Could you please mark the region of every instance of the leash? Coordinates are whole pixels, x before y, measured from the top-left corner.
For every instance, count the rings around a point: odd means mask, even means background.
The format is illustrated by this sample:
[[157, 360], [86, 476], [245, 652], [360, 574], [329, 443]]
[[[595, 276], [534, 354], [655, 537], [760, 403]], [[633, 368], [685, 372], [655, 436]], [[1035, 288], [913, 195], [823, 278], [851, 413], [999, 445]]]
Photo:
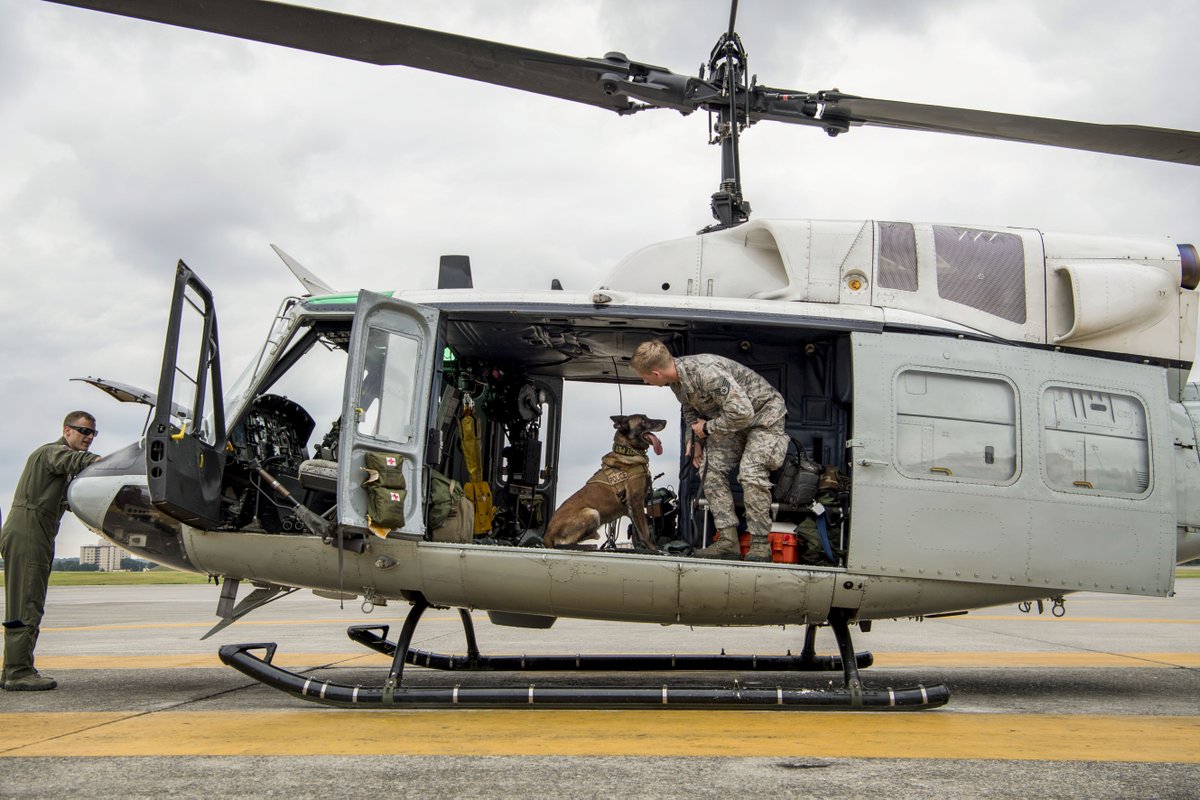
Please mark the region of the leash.
[[615, 356], [610, 356], [610, 360], [612, 361], [614, 369], [614, 377], [617, 383], [619, 398], [619, 414], [624, 416], [623, 407], [623, 393], [621, 387], [621, 382], [619, 376], [617, 364], [615, 360]]

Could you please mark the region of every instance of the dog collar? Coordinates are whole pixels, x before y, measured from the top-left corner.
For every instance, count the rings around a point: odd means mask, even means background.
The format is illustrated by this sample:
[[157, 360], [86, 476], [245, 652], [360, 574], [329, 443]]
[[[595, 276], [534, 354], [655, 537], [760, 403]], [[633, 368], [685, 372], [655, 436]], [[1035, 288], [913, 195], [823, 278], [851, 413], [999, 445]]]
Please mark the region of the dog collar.
[[612, 448], [613, 452], [619, 455], [632, 456], [639, 456], [643, 454], [641, 450], [627, 446], [618, 444], [614, 444]]

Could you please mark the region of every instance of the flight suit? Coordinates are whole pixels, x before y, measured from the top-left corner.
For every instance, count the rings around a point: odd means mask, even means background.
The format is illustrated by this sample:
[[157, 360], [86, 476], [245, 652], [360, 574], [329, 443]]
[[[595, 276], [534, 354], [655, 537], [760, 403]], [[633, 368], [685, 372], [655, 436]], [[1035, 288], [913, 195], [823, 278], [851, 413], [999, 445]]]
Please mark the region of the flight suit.
[[705, 462], [703, 488], [717, 530], [736, 527], [737, 521], [730, 485], [730, 476], [736, 468], [742, 490], [747, 528], [751, 534], [764, 539], [770, 533], [771, 471], [781, 466], [787, 450], [788, 439], [784, 431], [786, 405], [782, 395], [759, 374], [736, 361], [718, 355], [701, 354], [674, 358], [679, 380], [669, 385], [681, 405], [683, 418], [689, 427], [699, 419], [707, 419], [707, 437], [704, 441]]
[[54, 553], [54, 541], [65, 509], [65, 491], [69, 479], [101, 456], [89, 452], [70, 449], [61, 437], [57, 442], [39, 447], [30, 455], [16, 488], [12, 506], [0, 532], [0, 556], [4, 561], [5, 578], [4, 647], [3, 682], [37, 674], [33, 665], [33, 653], [38, 638]]

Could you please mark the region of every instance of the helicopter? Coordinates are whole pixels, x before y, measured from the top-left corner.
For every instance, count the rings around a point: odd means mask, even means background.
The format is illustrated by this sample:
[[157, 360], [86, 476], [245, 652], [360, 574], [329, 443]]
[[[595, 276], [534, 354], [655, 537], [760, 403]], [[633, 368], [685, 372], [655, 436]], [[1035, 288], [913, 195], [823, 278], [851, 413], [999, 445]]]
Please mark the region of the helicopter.
[[[547, 94], [627, 115], [660, 108], [712, 114], [722, 178], [710, 202], [715, 222], [702, 232], [635, 251], [588, 292], [475, 290], [465, 258], [443, 258], [438, 290], [342, 294], [287, 257], [308, 294], [284, 300], [256, 359], [225, 389], [214, 298], [197, 273], [179, 263], [157, 393], [95, 380], [118, 399], [140, 398], [154, 407], [144, 438], [85, 471], [71, 484], [71, 507], [92, 528], [133, 553], [170, 566], [224, 577], [218, 611], [224, 625], [299, 588], [414, 604], [395, 643], [382, 626], [357, 626], [351, 638], [394, 657], [381, 687], [353, 687], [296, 675], [273, 665], [274, 644], [227, 645], [220, 652], [227, 664], [302, 698], [337, 705], [558, 705], [927, 708], [948, 701], [945, 685], [882, 690], [865, 687], [857, 673], [871, 658], [854, 652], [849, 627], [867, 631], [875, 619], [943, 614], [1088, 590], [1161, 596], [1171, 592], [1174, 564], [1200, 554], [1200, 499], [1188, 470], [1196, 469], [1197, 392], [1185, 383], [1194, 355], [1198, 266], [1195, 246], [1151, 238], [1078, 236], [1031, 229], [896, 221], [753, 220], [741, 190], [738, 141], [751, 122], [786, 122], [841, 137], [864, 125], [935, 131], [1062, 146], [1200, 165], [1200, 134], [1141, 127], [1095, 125], [766, 87], [750, 76], [734, 23], [737, 9], [698, 77], [685, 76], [619, 55], [580, 59], [272, 2], [160, 5], [117, 1], [64, 3], [323, 52], [399, 36], [414, 66]], [[767, 377], [788, 399], [788, 431], [817, 462], [842, 474], [837, 513], [822, 537], [827, 563], [709, 563], [689, 557], [711, 532], [696, 476], [680, 470], [678, 495], [662, 497], [664, 553], [629, 548], [550, 550], [536, 546], [556, 500], [575, 488], [558, 484], [566, 383], [631, 384], [628, 356], [645, 339], [660, 339], [677, 355], [710, 351], [737, 359]], [[429, 606], [487, 610], [493, 622], [541, 628], [568, 617], [708, 626], [790, 624], [807, 626], [803, 654], [770, 658], [553, 657], [516, 663], [479, 654], [468, 614], [462, 615], [469, 653], [465, 658], [415, 651], [409, 642]], [[453, 669], [754, 669], [843, 671], [843, 689], [409, 689], [401, 682], [406, 662]], [[403, 520], [382, 530], [370, 522], [362, 465], [378, 454], [402, 464]], [[434, 484], [477, 485], [469, 540], [445, 541], [429, 518]], [[337, 422], [321, 432], [292, 389], [330, 372], [346, 376]], [[819, 658], [811, 647], [818, 624], [834, 629], [839, 655]], [[815, 516], [811, 507], [778, 510], [786, 526]], [[241, 580], [256, 588], [238, 603]]]

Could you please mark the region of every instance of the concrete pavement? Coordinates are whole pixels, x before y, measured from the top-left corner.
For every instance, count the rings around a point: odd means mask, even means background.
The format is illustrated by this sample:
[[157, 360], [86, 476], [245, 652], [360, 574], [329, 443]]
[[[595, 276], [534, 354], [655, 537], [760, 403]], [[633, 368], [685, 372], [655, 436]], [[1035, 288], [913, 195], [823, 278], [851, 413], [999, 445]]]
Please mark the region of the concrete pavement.
[[[1003, 607], [958, 617], [876, 623], [872, 632], [856, 635], [856, 647], [873, 651], [877, 664], [862, 674], [869, 686], [900, 686], [946, 681], [952, 691], [950, 705], [935, 711], [892, 715], [814, 712], [499, 710], [347, 711], [314, 706], [253, 682], [215, 660], [219, 643], [277, 641], [277, 663], [343, 683], [380, 683], [389, 661], [351, 643], [343, 633], [348, 624], [391, 623], [397, 630], [407, 605], [363, 613], [358, 602], [337, 603], [302, 592], [266, 607], [203, 643], [198, 638], [212, 624], [218, 589], [212, 586], [52, 588], [39, 653], [39, 667], [63, 683], [55, 692], [0, 694], [0, 796], [204, 796], [481, 796], [519, 795], [673, 797], [755, 793], [832, 797], [867, 791], [893, 797], [965, 796], [1012, 797], [1196, 797], [1200, 790], [1200, 580], [1182, 580], [1170, 600], [1087, 594], [1068, 597], [1064, 618]], [[676, 652], [780, 653], [800, 650], [803, 628], [697, 629], [559, 620], [551, 630], [504, 629], [475, 614], [481, 650], [490, 654]], [[638, 685], [715, 680], [718, 685], [819, 685], [841, 675], [759, 673], [618, 675], [446, 673], [408, 667], [404, 677], [414, 685], [574, 685], [581, 680]], [[432, 610], [418, 628], [414, 646], [444, 652], [464, 652], [457, 613]], [[833, 637], [822, 629], [817, 649], [832, 653]]]

